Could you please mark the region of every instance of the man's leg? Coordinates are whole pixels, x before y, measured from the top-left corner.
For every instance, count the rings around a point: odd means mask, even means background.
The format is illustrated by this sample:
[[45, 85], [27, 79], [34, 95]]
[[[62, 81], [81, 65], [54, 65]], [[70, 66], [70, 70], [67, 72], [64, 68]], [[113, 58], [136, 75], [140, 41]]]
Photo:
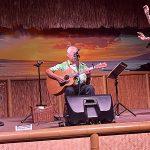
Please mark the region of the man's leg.
[[93, 86], [91, 85], [83, 85], [81, 88], [81, 95], [89, 95], [90, 96], [95, 95], [95, 90]]
[[66, 87], [65, 92], [65, 99], [68, 95], [69, 96], [75, 95], [75, 91], [73, 87], [71, 85], [70, 87]]
[[[64, 115], [65, 119], [68, 113], [67, 110], [67, 102], [66, 104], [67, 100], [67, 96], [72, 96], [76, 94], [75, 91], [75, 90], [71, 85], [70, 87], [66, 87], [65, 91], [64, 94], [65, 92], [65, 97], [64, 110]], [[66, 122], [67, 122], [67, 121], [66, 120]]]

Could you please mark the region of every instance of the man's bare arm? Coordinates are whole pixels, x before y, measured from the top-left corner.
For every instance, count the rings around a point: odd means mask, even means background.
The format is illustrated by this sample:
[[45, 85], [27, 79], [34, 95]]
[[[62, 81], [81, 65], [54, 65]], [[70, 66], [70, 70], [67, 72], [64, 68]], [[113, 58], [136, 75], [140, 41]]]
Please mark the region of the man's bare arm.
[[150, 19], [149, 8], [146, 4], [144, 7], [143, 5], [144, 12], [146, 16], [149, 23], [150, 25]]
[[54, 73], [49, 69], [48, 70], [47, 68], [46, 73], [48, 76], [49, 77], [55, 79], [60, 83], [63, 83], [68, 81], [66, 80]]
[[[149, 9], [148, 5], [144, 5], [146, 6], [143, 6], [144, 12], [147, 18], [149, 25], [150, 23], [150, 18]], [[137, 32], [138, 36], [138, 38], [144, 41], [150, 41], [150, 37], [146, 37], [142, 32]]]
[[138, 38], [144, 41], [150, 41], [150, 37], [146, 37], [142, 32], [137, 32], [138, 36]]

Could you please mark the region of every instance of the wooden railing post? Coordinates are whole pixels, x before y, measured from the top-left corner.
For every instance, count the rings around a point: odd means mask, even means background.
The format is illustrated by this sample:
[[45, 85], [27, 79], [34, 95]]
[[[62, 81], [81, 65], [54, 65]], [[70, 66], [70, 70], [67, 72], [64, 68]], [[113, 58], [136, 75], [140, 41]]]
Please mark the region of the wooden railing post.
[[150, 108], [150, 85], [149, 74], [147, 74], [149, 73], [145, 74], [146, 78], [146, 84], [147, 96], [148, 104], [148, 108]]
[[93, 134], [90, 136], [91, 146], [91, 150], [99, 150], [99, 138], [98, 134]]
[[103, 81], [104, 93], [107, 94], [108, 92], [108, 88], [107, 85], [108, 87], [107, 82], [107, 76], [105, 75], [103, 75]]
[[12, 117], [13, 116], [12, 111], [13, 107], [12, 104], [12, 94], [11, 83], [11, 79], [7, 79], [7, 88], [8, 100], [7, 113], [8, 116], [6, 117]]

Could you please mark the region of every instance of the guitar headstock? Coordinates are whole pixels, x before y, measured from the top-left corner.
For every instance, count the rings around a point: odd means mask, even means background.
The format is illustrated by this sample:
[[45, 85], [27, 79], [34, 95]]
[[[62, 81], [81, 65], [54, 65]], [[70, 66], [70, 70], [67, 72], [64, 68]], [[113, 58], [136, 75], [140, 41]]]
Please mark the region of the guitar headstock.
[[98, 69], [107, 67], [107, 63], [103, 62], [105, 63], [100, 63], [94, 66], [94, 68]]

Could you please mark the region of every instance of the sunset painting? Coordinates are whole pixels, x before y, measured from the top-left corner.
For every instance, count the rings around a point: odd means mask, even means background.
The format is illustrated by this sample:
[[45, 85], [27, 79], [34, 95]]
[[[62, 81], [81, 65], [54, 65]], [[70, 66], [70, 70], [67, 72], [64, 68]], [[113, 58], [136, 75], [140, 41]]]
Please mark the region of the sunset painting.
[[150, 47], [148, 47], [148, 43], [140, 40], [135, 35], [131, 35], [121, 34], [119, 36], [109, 35], [86, 35], [70, 34], [62, 33], [64, 34], [52, 35], [40, 35], [36, 36], [30, 35], [16, 35], [18, 36], [10, 35], [0, 35], [0, 59], [3, 60], [32, 61], [39, 60], [55, 62], [61, 62], [66, 60], [66, 48], [71, 45], [74, 45], [80, 49], [80, 56], [81, 61], [91, 62], [104, 61], [129, 61], [127, 60], [145, 63], [150, 59]]

